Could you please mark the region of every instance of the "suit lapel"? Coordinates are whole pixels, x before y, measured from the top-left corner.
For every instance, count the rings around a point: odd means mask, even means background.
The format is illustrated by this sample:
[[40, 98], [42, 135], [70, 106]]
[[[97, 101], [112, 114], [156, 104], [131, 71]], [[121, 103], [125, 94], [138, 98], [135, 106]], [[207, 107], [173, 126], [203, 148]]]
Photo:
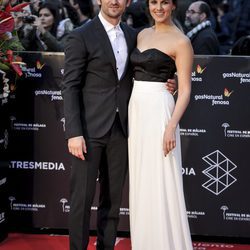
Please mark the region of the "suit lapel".
[[111, 44], [108, 36], [99, 18], [97, 17], [96, 16], [93, 20], [93, 21], [95, 25], [97, 38], [97, 39], [102, 42], [100, 43], [102, 47], [102, 48], [108, 59], [112, 65], [112, 67], [116, 75], [117, 75], [116, 65], [116, 61]]
[[127, 45], [128, 49], [128, 55], [129, 55], [133, 48], [134, 44], [128, 29], [129, 29], [126, 24], [122, 23], [120, 25], [122, 30], [123, 30]]
[[133, 40], [130, 35], [127, 25], [123, 23], [120, 24], [122, 30], [123, 30], [125, 38], [127, 45], [128, 55], [127, 59], [126, 64], [123, 75], [121, 76], [121, 80], [122, 79], [127, 71], [127, 69], [129, 62], [130, 58], [130, 54], [132, 50], [134, 45]]

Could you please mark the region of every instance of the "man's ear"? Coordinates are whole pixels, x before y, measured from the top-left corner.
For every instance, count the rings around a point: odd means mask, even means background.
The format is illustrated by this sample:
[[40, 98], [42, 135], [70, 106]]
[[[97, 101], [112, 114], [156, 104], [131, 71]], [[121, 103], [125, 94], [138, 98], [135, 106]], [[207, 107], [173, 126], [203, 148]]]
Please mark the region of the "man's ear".
[[205, 13], [201, 13], [200, 16], [200, 21], [202, 22], [206, 20], [207, 19], [207, 15]]

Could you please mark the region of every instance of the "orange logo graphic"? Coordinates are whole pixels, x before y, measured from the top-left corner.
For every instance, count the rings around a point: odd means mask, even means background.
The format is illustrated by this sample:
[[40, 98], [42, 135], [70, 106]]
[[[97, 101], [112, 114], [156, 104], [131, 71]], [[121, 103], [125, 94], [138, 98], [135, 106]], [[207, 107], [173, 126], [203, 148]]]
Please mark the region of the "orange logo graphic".
[[207, 67], [203, 68], [199, 65], [197, 65], [197, 70], [196, 68], [197, 73], [202, 74], [206, 68]]
[[233, 91], [229, 91], [226, 87], [224, 90], [224, 96], [226, 97], [230, 97], [231, 95], [234, 91], [232, 90]]
[[43, 64], [42, 65], [40, 61], [37, 61], [36, 64], [37, 69], [41, 69], [40, 70], [44, 67], [45, 63]]

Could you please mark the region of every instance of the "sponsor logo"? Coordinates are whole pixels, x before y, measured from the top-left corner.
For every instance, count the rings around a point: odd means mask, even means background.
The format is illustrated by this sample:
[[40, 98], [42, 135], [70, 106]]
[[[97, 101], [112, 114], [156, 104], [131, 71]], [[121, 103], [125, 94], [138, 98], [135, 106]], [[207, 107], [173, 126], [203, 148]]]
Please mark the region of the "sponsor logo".
[[[65, 198], [61, 198], [60, 201], [61, 204], [62, 202], [62, 212], [65, 213], [69, 213], [70, 211], [70, 205], [66, 204], [68, 203], [68, 200]], [[120, 208], [120, 213], [118, 214], [122, 215], [127, 216], [129, 215], [129, 208]], [[98, 209], [98, 207], [96, 206], [91, 206], [91, 211], [97, 211]]]
[[197, 217], [201, 217], [206, 215], [207, 214], [203, 211], [187, 211], [187, 214], [188, 218], [197, 219], [199, 218]]
[[71, 206], [67, 205], [68, 201], [66, 198], [61, 198], [60, 201], [61, 204], [62, 202], [62, 209], [63, 213], [68, 213], [70, 211], [70, 207]]
[[38, 59], [36, 62], [36, 68], [40, 70], [45, 66], [45, 63], [42, 64]]
[[186, 176], [194, 175], [195, 177], [196, 173], [195, 171], [194, 168], [182, 168], [182, 175], [188, 175]]
[[5, 184], [7, 180], [6, 176], [5, 178], [1, 179], [0, 182], [0, 186]]
[[223, 79], [232, 78], [239, 79], [239, 83], [244, 85], [245, 84], [250, 84], [250, 73], [246, 73], [232, 72], [224, 72], [226, 73], [222, 73], [222, 75]]
[[11, 125], [11, 129], [14, 130], [23, 130], [28, 131], [26, 130], [31, 131], [31, 130], [34, 131], [39, 131], [41, 129], [46, 128], [46, 124], [40, 123], [31, 123], [19, 122], [21, 121], [17, 122], [16, 119], [16, 117], [12, 116], [10, 116]]
[[0, 224], [4, 222], [5, 220], [5, 213], [3, 212], [1, 213], [0, 214]]
[[10, 209], [13, 210], [13, 205], [15, 198], [16, 197], [11, 196], [9, 197], [10, 205]]
[[52, 102], [53, 101], [59, 101], [63, 100], [61, 90], [55, 90], [57, 91], [49, 90], [36, 90], [35, 92], [35, 96], [49, 96]]
[[180, 129], [180, 135], [183, 136], [192, 136], [196, 137], [206, 133], [207, 132], [206, 129], [194, 128], [196, 129], [187, 128], [189, 129], [181, 128]]
[[221, 125], [224, 129], [224, 135], [225, 137], [236, 138], [250, 138], [250, 130], [242, 130], [228, 129], [230, 128], [230, 124], [228, 123], [224, 123]]
[[196, 72], [200, 74], [201, 74], [205, 71], [206, 67], [203, 68], [199, 65], [197, 65]]
[[37, 212], [42, 209], [45, 209], [46, 207], [46, 205], [45, 204], [31, 203], [27, 203], [13, 202], [17, 199], [15, 197], [11, 196], [9, 197], [10, 205], [10, 209], [13, 211], [28, 211]]
[[224, 90], [224, 96], [226, 97], [230, 97], [231, 95], [234, 91], [233, 90], [231, 91], [226, 88]]
[[201, 75], [202, 75], [206, 68], [205, 66], [204, 68], [199, 65], [197, 65], [196, 70], [197, 71], [193, 71], [192, 74], [192, 82], [202, 82], [202, 80], [203, 80]]
[[63, 131], [65, 131], [65, 118], [64, 117], [60, 120], [62, 123]]
[[10, 124], [11, 122], [10, 126], [11, 124], [11, 129], [14, 129], [14, 122], [16, 119], [16, 117], [14, 116], [10, 116], [9, 120], [10, 118]]
[[[119, 216], [120, 215], [129, 215], [129, 208], [120, 208]], [[92, 206], [91, 209], [91, 211], [97, 211], [98, 209], [98, 207], [96, 206]]]
[[195, 95], [194, 97], [195, 101], [211, 101], [211, 106], [215, 106], [219, 105], [226, 106], [230, 105], [229, 98], [233, 92], [234, 91], [230, 91], [226, 88], [225, 87], [223, 94], [219, 95], [210, 95], [206, 94], [200, 95]]
[[5, 150], [6, 149], [7, 149], [9, 141], [9, 135], [7, 129], [4, 131], [4, 137], [1, 139], [0, 137], [0, 144], [3, 144]]
[[129, 215], [129, 208], [120, 208], [120, 213], [118, 214], [123, 215]]
[[231, 212], [229, 212], [229, 210], [228, 206], [224, 205], [219, 208], [223, 211], [222, 212], [223, 220], [234, 221], [244, 221], [249, 222], [250, 220], [250, 214], [248, 213]]
[[222, 243], [209, 243], [197, 242], [193, 242], [193, 250], [203, 250], [216, 249], [220, 249], [220, 248], [224, 250], [225, 249], [235, 248], [233, 249], [237, 248], [233, 245]]
[[37, 170], [60, 171], [65, 171], [65, 168], [63, 163], [61, 162], [44, 162], [26, 161], [11, 161], [10, 164], [10, 168], [12, 169], [16, 169], [33, 170]]
[[20, 65], [21, 68], [23, 73], [24, 73], [25, 78], [33, 78], [37, 79], [38, 78], [42, 78], [42, 73], [40, 72], [42, 68], [41, 69], [37, 68], [37, 64], [35, 67], [26, 67], [26, 65]]
[[218, 150], [215, 151], [207, 155], [202, 158], [209, 166], [208, 168], [201, 172], [205, 175], [210, 179], [202, 185], [203, 187], [212, 193], [216, 195], [218, 195], [224, 191], [228, 188], [235, 182], [238, 180], [231, 174], [233, 170], [235, 170], [237, 167], [233, 162]]

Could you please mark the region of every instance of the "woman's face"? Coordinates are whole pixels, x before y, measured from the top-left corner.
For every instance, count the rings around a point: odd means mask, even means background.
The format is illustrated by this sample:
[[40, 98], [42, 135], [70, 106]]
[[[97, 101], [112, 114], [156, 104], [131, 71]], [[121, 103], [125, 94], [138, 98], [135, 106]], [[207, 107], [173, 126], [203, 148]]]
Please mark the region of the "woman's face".
[[165, 22], [171, 19], [171, 15], [176, 6], [174, 5], [172, 0], [149, 0], [149, 10], [152, 17], [155, 21], [156, 22]]
[[54, 17], [50, 11], [49, 9], [45, 8], [44, 8], [40, 10], [39, 14], [39, 18], [41, 21], [41, 23], [46, 30], [50, 30], [52, 27], [54, 23]]

